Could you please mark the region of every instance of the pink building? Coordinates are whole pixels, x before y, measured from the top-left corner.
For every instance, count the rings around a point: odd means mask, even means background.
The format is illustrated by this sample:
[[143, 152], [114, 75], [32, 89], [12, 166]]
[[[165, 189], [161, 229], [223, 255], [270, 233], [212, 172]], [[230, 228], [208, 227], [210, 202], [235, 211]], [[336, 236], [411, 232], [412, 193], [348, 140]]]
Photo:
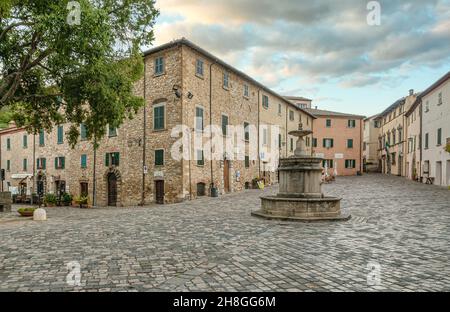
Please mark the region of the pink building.
[[362, 162], [362, 136], [364, 116], [355, 115], [316, 109], [308, 109], [306, 110], [318, 118], [313, 121], [313, 152], [316, 156], [324, 158], [324, 167], [327, 166], [329, 175], [335, 173], [339, 176], [344, 176], [355, 175], [359, 172], [363, 173]]

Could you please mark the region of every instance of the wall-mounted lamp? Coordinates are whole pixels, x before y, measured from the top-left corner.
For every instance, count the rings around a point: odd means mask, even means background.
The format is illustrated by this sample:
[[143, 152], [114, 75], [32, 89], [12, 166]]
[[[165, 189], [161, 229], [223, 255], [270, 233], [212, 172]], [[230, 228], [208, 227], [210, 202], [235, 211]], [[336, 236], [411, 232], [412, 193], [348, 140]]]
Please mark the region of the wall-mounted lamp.
[[173, 90], [177, 98], [181, 98], [182, 95], [180, 91], [179, 92], [180, 86], [176, 85], [173, 85]]
[[191, 92], [188, 92], [187, 96], [189, 97], [187, 98], [191, 100], [194, 96]]

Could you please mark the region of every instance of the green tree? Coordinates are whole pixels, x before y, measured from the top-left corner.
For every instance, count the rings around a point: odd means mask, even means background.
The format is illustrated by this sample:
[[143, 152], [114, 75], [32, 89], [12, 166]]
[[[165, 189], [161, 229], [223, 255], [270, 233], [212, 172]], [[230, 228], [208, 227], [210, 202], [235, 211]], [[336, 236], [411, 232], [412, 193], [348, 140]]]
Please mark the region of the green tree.
[[97, 142], [105, 135], [107, 124], [116, 127], [120, 126], [125, 118], [131, 118], [143, 104], [143, 99], [133, 92], [135, 84], [143, 75], [143, 61], [139, 47], [150, 45], [154, 38], [153, 28], [155, 20], [159, 13], [154, 4], [154, 0], [80, 0], [76, 1], [30, 0], [1, 0], [0, 9], [0, 109], [6, 108], [13, 112], [13, 118], [18, 126], [25, 126], [30, 132], [37, 133], [41, 128], [50, 131], [53, 125], [63, 123], [71, 124], [68, 134], [68, 140], [72, 146], [76, 144], [79, 134], [79, 124], [83, 122], [86, 126], [88, 139]]

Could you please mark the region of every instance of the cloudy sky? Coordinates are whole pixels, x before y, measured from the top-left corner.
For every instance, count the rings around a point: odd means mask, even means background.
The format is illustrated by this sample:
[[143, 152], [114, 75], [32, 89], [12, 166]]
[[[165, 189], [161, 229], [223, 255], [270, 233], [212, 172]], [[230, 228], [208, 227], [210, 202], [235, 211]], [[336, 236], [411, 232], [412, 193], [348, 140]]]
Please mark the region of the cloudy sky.
[[370, 26], [367, 21], [368, 9], [366, 0], [225, 0], [157, 0], [157, 7], [162, 11], [155, 28], [156, 39], [155, 46], [176, 39], [185, 37], [283, 95], [297, 95], [312, 98], [319, 108], [361, 114], [368, 116], [379, 112], [399, 98], [405, 96], [410, 88], [420, 92], [450, 70], [450, 0], [379, 0], [381, 11], [380, 26]]

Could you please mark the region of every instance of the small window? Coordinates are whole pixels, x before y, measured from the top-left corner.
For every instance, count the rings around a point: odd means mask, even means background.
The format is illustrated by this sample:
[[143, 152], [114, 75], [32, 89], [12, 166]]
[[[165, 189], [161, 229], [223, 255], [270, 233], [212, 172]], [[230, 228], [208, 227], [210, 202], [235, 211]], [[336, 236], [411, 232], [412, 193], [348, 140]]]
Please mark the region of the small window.
[[86, 127], [84, 123], [83, 123], [81, 124], [80, 125], [80, 139], [81, 141], [85, 141], [87, 138], [87, 131]]
[[6, 170], [9, 171], [10, 171], [11, 167], [10, 169], [10, 160], [7, 160], [6, 165]]
[[250, 136], [249, 129], [249, 124], [248, 122], [244, 122], [244, 137], [245, 141], [249, 141], [249, 134]]
[[347, 148], [353, 148], [353, 139], [348, 139], [347, 142]]
[[7, 150], [11, 150], [11, 139], [9, 138], [8, 137], [6, 141], [7, 149]]
[[331, 127], [331, 119], [327, 119], [326, 122], [326, 127], [329, 128]]
[[105, 166], [109, 167], [110, 166], [119, 166], [120, 160], [120, 155], [118, 152], [115, 152], [111, 153], [106, 153], [105, 156]]
[[437, 144], [438, 146], [442, 145], [442, 128], [439, 128], [437, 131]]
[[312, 141], [312, 147], [317, 147], [317, 138], [313, 138]]
[[282, 147], [282, 135], [280, 134], [278, 134], [278, 146], [280, 150]]
[[250, 162], [249, 157], [247, 154], [245, 157], [245, 168], [249, 168], [250, 166]]
[[65, 157], [56, 157], [55, 160], [55, 169], [64, 169], [65, 167]]
[[290, 138], [290, 151], [291, 153], [294, 149], [294, 143], [293, 138]]
[[334, 161], [331, 159], [327, 159], [329, 160], [324, 159], [322, 162], [322, 165], [325, 169], [325, 167], [330, 168], [334, 168]]
[[248, 98], [249, 96], [249, 86], [245, 84], [244, 85], [244, 97]]
[[63, 130], [63, 126], [58, 126], [57, 129], [57, 144], [63, 144], [63, 137], [64, 133]]
[[443, 102], [442, 93], [441, 91], [438, 95], [438, 104], [436, 105], [442, 105]]
[[429, 101], [426, 101], [425, 106], [425, 112], [429, 112]]
[[290, 121], [294, 121], [294, 113], [291, 109], [289, 112], [289, 119]]
[[117, 135], [117, 128], [112, 126], [108, 126], [108, 136], [111, 137], [116, 137]]
[[203, 76], [204, 75], [203, 66], [204, 64], [202, 60], [198, 59], [197, 58], [196, 65], [196, 74], [200, 76]]
[[356, 168], [356, 160], [345, 160], [345, 168], [348, 169], [352, 169]]
[[224, 72], [223, 75], [223, 87], [226, 89], [230, 88], [229, 87], [229, 74], [228, 72]]
[[202, 150], [197, 150], [197, 165], [200, 166], [204, 166], [204, 151]]
[[162, 57], [157, 57], [155, 60], [155, 75], [160, 75], [164, 73], [164, 58]]
[[23, 148], [27, 148], [28, 146], [28, 135], [23, 135]]
[[356, 126], [356, 121], [354, 120], [348, 120], [348, 128], [355, 128]]
[[153, 113], [154, 111], [154, 118], [153, 122], [154, 126], [154, 130], [163, 130], [165, 127], [165, 105], [163, 104], [159, 104], [161, 105], [154, 106]]
[[27, 159], [23, 159], [23, 171], [27, 171]]
[[46, 158], [38, 158], [37, 161], [37, 169], [41, 170], [45, 170], [46, 168]]
[[262, 97], [262, 106], [266, 109], [270, 108], [269, 107], [269, 100], [268, 96], [264, 95]]
[[326, 148], [333, 148], [334, 146], [334, 140], [329, 138], [324, 138], [323, 141], [323, 147]]
[[160, 150], [155, 150], [155, 166], [164, 166], [164, 150], [162, 149], [158, 149]]
[[282, 105], [280, 104], [278, 104], [278, 114], [281, 115], [282, 113]]
[[198, 131], [203, 131], [204, 129], [204, 109], [200, 107], [196, 107], [196, 114], [195, 129]]
[[41, 146], [41, 147], [45, 145], [45, 133], [43, 129], [42, 128], [39, 132], [39, 146]]
[[82, 154], [81, 157], [81, 161], [80, 159], [81, 164], [81, 168], [85, 169], [86, 167], [87, 169], [87, 156], [86, 154]]
[[228, 125], [229, 119], [228, 121], [228, 116], [224, 115], [222, 115], [222, 133], [225, 137], [226, 136], [228, 132], [227, 131]]

